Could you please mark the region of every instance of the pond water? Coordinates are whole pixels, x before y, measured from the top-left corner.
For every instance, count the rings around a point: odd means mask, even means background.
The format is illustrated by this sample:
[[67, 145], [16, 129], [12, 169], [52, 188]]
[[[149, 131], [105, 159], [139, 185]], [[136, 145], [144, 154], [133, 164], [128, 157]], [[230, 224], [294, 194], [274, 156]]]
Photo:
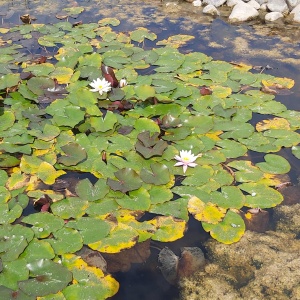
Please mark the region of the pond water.
[[[300, 26], [288, 24], [263, 24], [259, 21], [254, 21], [246, 24], [232, 25], [226, 23], [226, 17], [216, 18], [202, 15], [200, 8], [193, 7], [190, 3], [171, 4], [167, 6], [165, 1], [141, 1], [113, 0], [95, 1], [87, 0], [77, 1], [73, 0], [55, 1], [12, 1], [0, 0], [0, 27], [8, 28], [21, 23], [20, 16], [27, 14], [38, 19], [32, 23], [52, 24], [59, 21], [56, 16], [63, 18], [63, 8], [67, 7], [82, 6], [86, 9], [79, 16], [67, 18], [72, 23], [80, 21], [84, 23], [95, 22], [102, 18], [111, 17], [119, 19], [122, 23], [114, 29], [120, 32], [127, 32], [140, 27], [145, 27], [157, 34], [159, 40], [165, 39], [172, 35], [179, 34], [192, 35], [196, 37], [179, 48], [184, 53], [195, 51], [203, 52], [217, 60], [224, 60], [229, 62], [244, 63], [257, 67], [257, 71], [280, 77], [287, 77], [296, 80], [291, 94], [285, 95], [277, 95], [276, 99], [292, 110], [299, 110], [300, 84], [300, 74], [299, 70], [300, 58], [299, 46], [300, 40]], [[120, 290], [112, 299], [116, 300], [127, 299], [133, 300], [168, 299], [172, 300], [179, 299], [179, 291], [177, 287], [169, 284], [162, 276], [157, 264], [157, 258], [159, 250], [166, 246], [162, 243], [156, 243], [151, 250], [151, 255], [145, 264], [133, 264], [128, 272], [112, 274], [120, 284]], [[203, 231], [199, 222], [190, 221], [189, 230], [184, 238], [167, 245], [178, 255], [180, 247], [187, 246], [202, 247], [201, 243], [208, 238], [208, 234]], [[298, 178], [300, 174], [300, 163], [291, 153], [290, 149], [284, 149], [279, 153], [289, 160], [293, 168], [289, 174], [292, 184], [298, 184]], [[46, 50], [41, 47], [35, 42], [25, 42], [23, 51], [35, 54], [44, 54]], [[155, 46], [155, 42], [147, 40], [144, 45], [144, 49], [150, 49]], [[256, 154], [252, 153], [253, 160], [257, 159]], [[224, 16], [229, 15], [224, 7]], [[259, 120], [259, 116], [255, 116], [255, 121]], [[53, 48], [53, 54], [58, 49]]]

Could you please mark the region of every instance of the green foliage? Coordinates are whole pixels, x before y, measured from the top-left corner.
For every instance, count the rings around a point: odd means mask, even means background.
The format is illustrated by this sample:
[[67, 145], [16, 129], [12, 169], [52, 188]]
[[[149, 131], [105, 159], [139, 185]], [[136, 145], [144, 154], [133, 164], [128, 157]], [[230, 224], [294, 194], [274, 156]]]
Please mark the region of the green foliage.
[[[288, 109], [275, 100], [275, 96], [264, 92], [262, 86], [271, 88], [277, 84], [288, 90], [295, 83], [290, 79], [249, 72], [250, 67], [244, 68], [222, 61], [215, 61], [205, 54], [196, 52], [183, 54], [177, 48], [194, 38], [186, 35], [177, 35], [156, 43], [159, 47], [145, 50], [143, 46], [158, 37], [146, 28], [138, 28], [128, 34], [114, 32], [111, 27], [120, 25], [116, 18], [105, 18], [96, 23], [73, 26], [68, 21], [50, 25], [27, 25], [11, 28], [0, 49], [0, 90], [5, 112], [0, 117], [0, 194], [0, 256], [1, 260], [0, 295], [7, 299], [105, 299], [113, 296], [118, 290], [118, 283], [99, 268], [90, 266], [74, 253], [86, 245], [95, 251], [107, 253], [117, 253], [149, 239], [162, 242], [172, 242], [184, 236], [190, 216], [202, 223], [204, 229], [220, 242], [228, 244], [239, 241], [246, 229], [238, 210], [244, 207], [257, 208], [270, 208], [282, 203], [283, 196], [273, 187], [281, 182], [275, 175], [288, 173], [291, 167], [288, 161], [277, 153], [282, 147], [291, 147], [295, 157], [299, 159], [300, 125], [300, 113]], [[38, 43], [44, 47], [55, 47], [56, 54], [38, 63], [18, 49], [22, 47], [22, 37], [38, 36]], [[91, 80], [104, 77], [113, 83], [112, 90], [101, 94], [91, 92]], [[181, 166], [174, 166], [177, 161], [181, 150], [190, 151], [197, 156], [184, 173]], [[66, 188], [57, 188], [72, 172], [85, 173], [86, 178], [73, 182]], [[31, 204], [29, 197], [42, 207], [40, 212], [22, 216], [24, 209]], [[248, 158], [249, 150], [265, 153], [264, 160], [254, 163]], [[254, 112], [269, 118], [254, 125], [249, 123]], [[83, 10], [81, 6], [62, 11], [68, 16], [78, 16]], [[147, 212], [155, 215], [151, 219], [144, 221], [138, 217]], [[102, 73], [101, 64], [114, 69], [106, 74]], [[128, 82], [126, 86], [116, 86], [124, 76]], [[12, 33], [20, 36], [20, 40], [8, 41]], [[23, 76], [28, 71], [32, 76]]]

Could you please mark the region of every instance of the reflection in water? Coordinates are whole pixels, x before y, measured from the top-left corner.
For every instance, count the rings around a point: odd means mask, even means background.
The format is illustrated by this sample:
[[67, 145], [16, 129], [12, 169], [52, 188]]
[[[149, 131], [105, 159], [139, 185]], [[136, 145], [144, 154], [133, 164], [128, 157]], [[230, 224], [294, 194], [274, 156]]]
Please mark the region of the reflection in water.
[[[299, 104], [298, 100], [300, 96], [299, 84], [300, 80], [299, 64], [300, 54], [298, 50], [298, 46], [300, 39], [300, 28], [290, 25], [279, 28], [274, 25], [270, 26], [255, 21], [251, 26], [245, 24], [240, 26], [230, 25], [220, 18], [215, 19], [202, 15], [200, 8], [194, 8], [188, 3], [180, 3], [180, 7], [167, 8], [160, 0], [148, 1], [134, 1], [130, 0], [118, 1], [87, 1], [83, 0], [76, 2], [71, 0], [57, 1], [12, 1], [0, 0], [0, 13], [1, 27], [7, 27], [21, 23], [20, 16], [27, 13], [37, 18], [36, 23], [53, 23], [58, 21], [54, 16], [62, 11], [64, 7], [85, 6], [85, 11], [76, 18], [69, 18], [69, 22], [76, 22], [80, 20], [84, 22], [95, 22], [104, 17], [115, 17], [121, 20], [121, 25], [116, 29], [126, 32], [141, 26], [145, 26], [157, 34], [159, 41], [175, 34], [188, 34], [196, 37], [180, 50], [184, 52], [199, 51], [211, 56], [215, 59], [230, 61], [243, 62], [255, 66], [271, 66], [271, 69], [265, 70], [270, 75], [293, 78], [296, 82], [292, 95], [275, 97], [290, 109], [299, 110]], [[148, 300], [153, 299], [157, 300], [164, 299], [173, 300], [179, 298], [178, 288], [169, 284], [162, 276], [157, 266], [158, 249], [153, 248], [151, 256], [145, 264], [134, 264], [128, 273], [118, 273], [114, 275], [121, 284], [120, 291], [113, 299]], [[180, 247], [187, 246], [201, 246], [199, 232], [203, 232], [199, 222], [191, 221], [188, 234], [182, 239], [172, 244], [172, 250], [178, 253]], [[281, 152], [290, 162], [294, 169], [290, 172], [292, 183], [296, 183], [300, 172], [299, 161], [293, 156], [288, 148]], [[38, 53], [42, 50], [34, 45], [27, 45], [31, 52]], [[150, 48], [155, 46], [154, 42], [146, 41], [145, 47]], [[207, 236], [203, 233], [203, 242]], [[162, 249], [165, 245], [159, 245]]]

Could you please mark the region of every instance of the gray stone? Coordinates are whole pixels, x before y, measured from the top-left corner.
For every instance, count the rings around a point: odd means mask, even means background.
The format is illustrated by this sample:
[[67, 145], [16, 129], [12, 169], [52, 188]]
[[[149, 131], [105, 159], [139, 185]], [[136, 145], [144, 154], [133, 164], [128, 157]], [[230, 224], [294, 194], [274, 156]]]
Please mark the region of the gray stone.
[[226, 3], [226, 0], [204, 0], [203, 3], [207, 5], [212, 5], [216, 7], [218, 7]]
[[267, 13], [265, 16], [265, 20], [268, 21], [273, 22], [279, 19], [284, 17], [282, 13], [278, 12], [269, 12], [271, 13]]
[[299, 22], [300, 24], [300, 4], [298, 4], [291, 12], [292, 16], [293, 14], [293, 19], [295, 22]]
[[237, 22], [246, 21], [254, 18], [258, 16], [259, 14], [259, 12], [254, 8], [250, 5], [246, 3], [239, 3], [234, 6], [232, 11], [229, 17], [229, 20], [233, 22]]
[[268, 9], [272, 12], [279, 12], [284, 14], [289, 12], [289, 9], [285, 0], [269, 0], [267, 4]]
[[216, 15], [220, 15], [220, 14], [216, 7], [212, 5], [208, 5], [203, 8], [203, 13], [205, 14]]

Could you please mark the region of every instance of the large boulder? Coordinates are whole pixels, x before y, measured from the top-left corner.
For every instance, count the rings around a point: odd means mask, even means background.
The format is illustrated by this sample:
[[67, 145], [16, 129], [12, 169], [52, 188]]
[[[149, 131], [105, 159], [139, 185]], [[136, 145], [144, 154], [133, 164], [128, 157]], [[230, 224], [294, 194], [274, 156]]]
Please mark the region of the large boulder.
[[259, 12], [253, 7], [247, 3], [241, 3], [243, 2], [239, 3], [234, 6], [232, 11], [229, 17], [229, 20], [232, 22], [240, 22], [250, 20], [258, 16], [259, 14]]

